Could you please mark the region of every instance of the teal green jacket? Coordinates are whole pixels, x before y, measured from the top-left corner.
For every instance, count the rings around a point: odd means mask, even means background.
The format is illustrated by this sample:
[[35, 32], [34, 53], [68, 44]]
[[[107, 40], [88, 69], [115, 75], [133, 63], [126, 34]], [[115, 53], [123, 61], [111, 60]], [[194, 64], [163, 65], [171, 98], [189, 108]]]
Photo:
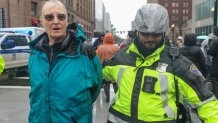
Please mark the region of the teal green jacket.
[[79, 39], [73, 35], [68, 32], [68, 33], [64, 40], [60, 43], [55, 44], [53, 47], [49, 47], [47, 42], [48, 37], [46, 33], [43, 34], [38, 38], [30, 43], [31, 50], [31, 54], [29, 60], [29, 67], [31, 90], [29, 96], [30, 100], [30, 104], [29, 123], [92, 123], [92, 104], [96, 99], [100, 91], [102, 83], [102, 70], [100, 61], [98, 57], [95, 53], [91, 46], [86, 45]]

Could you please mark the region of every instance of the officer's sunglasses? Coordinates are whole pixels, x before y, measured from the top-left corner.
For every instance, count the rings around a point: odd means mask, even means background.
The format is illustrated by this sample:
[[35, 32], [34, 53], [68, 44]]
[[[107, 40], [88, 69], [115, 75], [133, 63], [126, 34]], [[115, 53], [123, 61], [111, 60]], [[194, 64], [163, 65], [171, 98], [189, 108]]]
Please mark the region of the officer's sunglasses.
[[[55, 18], [55, 15], [51, 14], [46, 14], [45, 16], [44, 14], [44, 19], [47, 21], [51, 21]], [[62, 21], [66, 19], [66, 15], [64, 14], [57, 14], [56, 16], [58, 19], [58, 20]]]

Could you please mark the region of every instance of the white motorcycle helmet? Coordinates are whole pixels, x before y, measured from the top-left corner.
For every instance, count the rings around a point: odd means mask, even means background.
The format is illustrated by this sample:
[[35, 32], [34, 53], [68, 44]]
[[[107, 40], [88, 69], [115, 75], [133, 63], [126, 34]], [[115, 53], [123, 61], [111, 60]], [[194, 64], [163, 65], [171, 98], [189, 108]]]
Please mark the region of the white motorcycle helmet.
[[169, 24], [169, 19], [167, 10], [162, 6], [158, 4], [145, 4], [138, 10], [134, 20], [135, 28], [138, 32], [146, 33], [151, 34], [159, 34], [163, 33], [163, 34], [167, 31]]

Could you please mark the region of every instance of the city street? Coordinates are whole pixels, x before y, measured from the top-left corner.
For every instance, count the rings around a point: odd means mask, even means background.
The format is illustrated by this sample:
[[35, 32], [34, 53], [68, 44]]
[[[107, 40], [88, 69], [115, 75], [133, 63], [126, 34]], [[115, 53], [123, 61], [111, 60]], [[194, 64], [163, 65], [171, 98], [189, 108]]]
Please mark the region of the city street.
[[[218, 123], [218, 103], [217, 105], [218, 94], [217, 88], [218, 80], [218, 0], [96, 0], [0, 0], [0, 123], [5, 123], [52, 122], [64, 123], [68, 122], [101, 123], [107, 123], [107, 117], [111, 122], [118, 123], [125, 122], [138, 123], [155, 121], [160, 122], [167, 122], [198, 123], [207, 122]], [[103, 85], [98, 96], [92, 91], [100, 90], [102, 78], [105, 84], [115, 82], [118, 87], [113, 88], [112, 83], [109, 90]], [[110, 106], [114, 109], [109, 111], [115, 116], [108, 115], [108, 111]], [[93, 112], [93, 117], [88, 115], [84, 114]], [[29, 93], [31, 98], [31, 107], [30, 104]], [[106, 95], [111, 98], [106, 100]], [[97, 101], [93, 101], [93, 95]], [[30, 119], [27, 119], [30, 111]], [[198, 114], [203, 120], [199, 119]]]

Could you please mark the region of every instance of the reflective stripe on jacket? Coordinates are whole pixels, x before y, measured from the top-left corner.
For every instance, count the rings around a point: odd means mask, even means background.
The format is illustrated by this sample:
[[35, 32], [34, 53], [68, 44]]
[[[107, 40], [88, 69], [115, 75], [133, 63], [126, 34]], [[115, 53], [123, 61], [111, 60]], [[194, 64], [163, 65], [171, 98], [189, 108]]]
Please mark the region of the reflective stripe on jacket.
[[[192, 107], [197, 109], [199, 117], [206, 123], [213, 123], [218, 122], [218, 102], [212, 93], [208, 89], [205, 80], [197, 68], [193, 65], [191, 61], [184, 57], [180, 56], [176, 59], [174, 67], [175, 67], [173, 75], [172, 68], [172, 60], [169, 55], [168, 47], [163, 46], [158, 49], [152, 54], [144, 59], [138, 52], [136, 47], [133, 43], [127, 50], [123, 50], [119, 52], [109, 61], [105, 65], [103, 71], [104, 75], [110, 80], [115, 80], [119, 88], [114, 98], [110, 108], [110, 112], [113, 116], [118, 117], [124, 121], [138, 123], [142, 123], [158, 121], [167, 121], [171, 122], [176, 120], [177, 114], [177, 109], [175, 101], [176, 99], [175, 94], [175, 90], [174, 75], [178, 82], [179, 86], [179, 93], [190, 103]], [[110, 119], [110, 115], [107, 119], [113, 120], [117, 118]]]

